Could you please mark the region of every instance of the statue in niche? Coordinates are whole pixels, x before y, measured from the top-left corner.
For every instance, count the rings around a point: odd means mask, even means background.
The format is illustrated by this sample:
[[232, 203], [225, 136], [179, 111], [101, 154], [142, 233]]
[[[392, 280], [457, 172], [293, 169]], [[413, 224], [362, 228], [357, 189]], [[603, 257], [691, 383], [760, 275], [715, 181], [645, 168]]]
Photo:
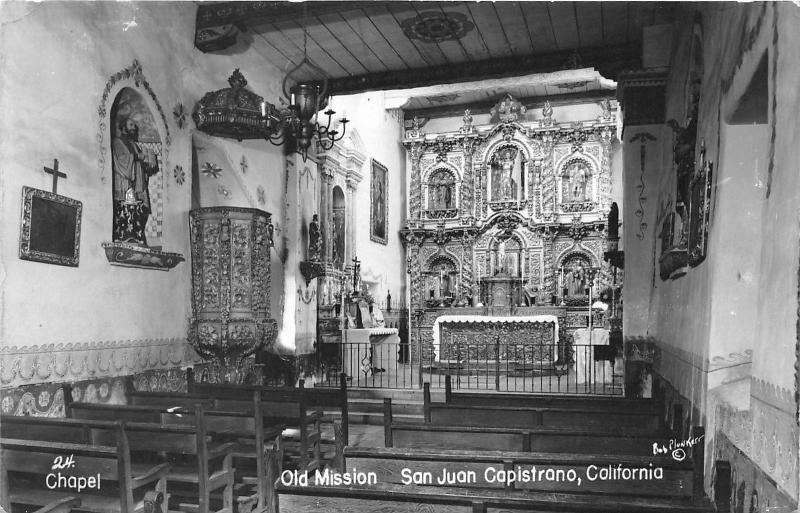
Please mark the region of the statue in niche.
[[493, 192], [492, 199], [496, 201], [512, 201], [518, 199], [517, 190], [517, 185], [522, 177], [522, 171], [521, 152], [514, 148], [507, 147], [501, 150], [499, 154], [495, 158], [493, 179], [497, 182], [493, 185]]
[[567, 169], [568, 183], [568, 194], [564, 201], [569, 201], [573, 202], [584, 201], [587, 199], [587, 184], [590, 174], [588, 167], [584, 162], [578, 161], [570, 164]]
[[320, 261], [322, 256], [322, 247], [323, 243], [322, 236], [320, 229], [318, 214], [314, 214], [309, 225], [309, 235], [308, 258], [311, 261]]
[[508, 266], [506, 248], [506, 240], [500, 240], [496, 247], [495, 275], [501, 274], [505, 274], [509, 271]]
[[588, 287], [587, 274], [584, 262], [579, 259], [573, 259], [565, 265], [564, 282], [564, 287], [569, 297], [584, 296]]
[[116, 111], [116, 131], [112, 140], [113, 196], [113, 242], [127, 242], [147, 246], [145, 231], [151, 208], [149, 190], [149, 178], [159, 171], [157, 159], [152, 151], [142, 146], [139, 141], [139, 126], [133, 118], [134, 112], [121, 105]]
[[454, 195], [455, 181], [451, 173], [444, 170], [440, 170], [433, 175], [429, 183], [429, 208], [432, 210], [447, 210], [455, 208]]

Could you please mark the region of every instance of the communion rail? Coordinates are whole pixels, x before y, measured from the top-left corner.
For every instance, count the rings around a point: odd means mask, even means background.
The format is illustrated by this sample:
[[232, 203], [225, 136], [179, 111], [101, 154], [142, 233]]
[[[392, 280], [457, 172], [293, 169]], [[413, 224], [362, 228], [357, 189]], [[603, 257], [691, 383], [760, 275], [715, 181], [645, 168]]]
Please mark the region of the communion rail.
[[611, 346], [565, 343], [525, 343], [506, 341], [498, 336], [489, 341], [472, 342], [461, 340], [453, 340], [446, 354], [441, 357], [434, 350], [413, 351], [405, 344], [342, 343], [339, 361], [328, 362], [320, 372], [322, 378], [317, 380], [316, 386], [339, 386], [337, 378], [342, 371], [348, 375], [348, 387], [403, 389], [421, 388], [426, 381], [433, 388], [445, 388], [445, 376], [451, 376], [453, 390], [485, 390], [489, 391], [590, 395], [623, 395], [623, 378], [615, 348]]

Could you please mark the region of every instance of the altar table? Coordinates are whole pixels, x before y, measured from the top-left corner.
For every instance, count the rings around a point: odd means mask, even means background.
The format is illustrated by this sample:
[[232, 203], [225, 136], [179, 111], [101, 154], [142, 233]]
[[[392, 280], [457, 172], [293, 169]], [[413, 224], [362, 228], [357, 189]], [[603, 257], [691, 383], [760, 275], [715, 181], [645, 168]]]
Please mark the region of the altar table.
[[[451, 348], [447, 347], [451, 340], [442, 340], [442, 330], [446, 327], [462, 325], [468, 325], [474, 331], [482, 332], [484, 341], [466, 340], [465, 344], [475, 350], [477, 344], [483, 344], [487, 346], [494, 344], [497, 336], [496, 332], [501, 329], [503, 333], [500, 337], [501, 351], [509, 351], [500, 358], [504, 360], [512, 354], [518, 354], [517, 348], [521, 348], [524, 363], [533, 363], [529, 359], [535, 355], [541, 356], [550, 363], [555, 363], [559, 360], [558, 342], [559, 330], [558, 319], [555, 315], [516, 316], [443, 315], [437, 318], [434, 323], [432, 331], [435, 361], [450, 361], [454, 359]], [[518, 340], [513, 339], [514, 331], [520, 332], [528, 329], [529, 333], [524, 333], [525, 337]]]

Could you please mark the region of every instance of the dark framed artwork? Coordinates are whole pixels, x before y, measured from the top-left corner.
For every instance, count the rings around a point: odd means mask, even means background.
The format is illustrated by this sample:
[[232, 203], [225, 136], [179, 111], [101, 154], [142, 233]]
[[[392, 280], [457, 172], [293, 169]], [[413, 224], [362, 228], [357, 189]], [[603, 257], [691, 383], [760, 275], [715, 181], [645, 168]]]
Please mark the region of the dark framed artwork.
[[695, 173], [690, 185], [689, 225], [688, 238], [688, 254], [690, 266], [695, 267], [704, 261], [707, 252], [708, 232], [710, 213], [711, 187], [712, 179], [713, 163], [705, 159], [705, 151], [701, 151], [701, 166]]
[[82, 202], [46, 191], [23, 186], [22, 209], [22, 220], [19, 253], [21, 259], [67, 266], [77, 267], [79, 263], [80, 235], [81, 227]]
[[370, 240], [386, 245], [388, 240], [387, 234], [388, 226], [387, 192], [388, 176], [388, 172], [387, 168], [372, 158], [371, 180], [370, 209]]

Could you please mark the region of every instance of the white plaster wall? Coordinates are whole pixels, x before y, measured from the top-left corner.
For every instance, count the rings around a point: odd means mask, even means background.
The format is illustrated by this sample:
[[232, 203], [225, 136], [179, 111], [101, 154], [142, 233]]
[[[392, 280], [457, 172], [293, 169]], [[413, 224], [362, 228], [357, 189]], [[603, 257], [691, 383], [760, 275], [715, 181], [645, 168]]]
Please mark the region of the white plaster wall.
[[[235, 66], [241, 68], [253, 90], [275, 100], [282, 76], [252, 52], [231, 56], [203, 54], [193, 47], [196, 5], [189, 3], [46, 2], [42, 3], [3, 3], [0, 7], [0, 77], [0, 110], [0, 151], [2, 167], [0, 174], [0, 231], [2, 298], [0, 309], [0, 343], [4, 346], [30, 346], [35, 344], [185, 338], [190, 305], [190, 255], [187, 225], [191, 199], [191, 118], [183, 130], [177, 127], [171, 111], [180, 101], [188, 112], [205, 92], [227, 86], [226, 80]], [[100, 120], [98, 112], [104, 88], [111, 75], [128, 67], [136, 58], [165, 113], [172, 140], [165, 166], [166, 211], [163, 242], [165, 250], [181, 252], [188, 260], [169, 272], [113, 267], [108, 265], [100, 244], [111, 240], [111, 159], [109, 150], [103, 170], [98, 165]], [[22, 185], [50, 190], [50, 179], [41, 169], [57, 157], [68, 178], [59, 182], [59, 193], [83, 201], [80, 267], [71, 268], [24, 261], [17, 258]], [[273, 169], [280, 153], [263, 142], [224, 144], [236, 159], [240, 153], [249, 155], [252, 175], [244, 180], [264, 184], [268, 191], [266, 204], [260, 207], [281, 217], [280, 168]], [[177, 164], [187, 173], [187, 181], [180, 187], [171, 174]], [[273, 264], [273, 291], [281, 275]], [[106, 145], [110, 136], [105, 127], [103, 135]]]
[[[626, 337], [648, 337], [649, 299], [653, 284], [655, 232], [655, 223], [658, 205], [656, 191], [663, 167], [664, 154], [662, 140], [670, 135], [665, 127], [658, 125], [628, 126], [623, 134], [623, 200], [621, 204], [621, 220], [625, 231], [621, 234], [625, 251], [625, 272], [623, 294], [623, 332]], [[644, 166], [642, 170], [642, 143], [639, 139], [631, 140], [643, 134], [655, 140], [645, 139]]]
[[[345, 112], [352, 121], [348, 126], [357, 130], [364, 145], [365, 162], [362, 171], [363, 179], [358, 185], [355, 200], [355, 253], [361, 261], [362, 278], [366, 281], [374, 281], [373, 294], [379, 305], [385, 303], [387, 291], [391, 293], [394, 308], [405, 295], [405, 252], [398, 233], [405, 225], [406, 215], [406, 188], [405, 180], [406, 166], [405, 151], [400, 142], [403, 135], [402, 114], [399, 110], [385, 110], [384, 92], [378, 91], [334, 98], [334, 107], [337, 112]], [[370, 240], [370, 210], [371, 164], [373, 158], [388, 168], [388, 206], [387, 246]]]
[[[714, 162], [713, 210], [707, 259], [678, 280], [662, 282], [657, 277], [649, 292], [636, 286], [638, 276], [632, 276], [632, 261], [653, 261], [648, 255], [635, 250], [636, 239], [626, 221], [625, 335], [634, 336], [637, 316], [631, 317], [649, 303], [647, 334], [656, 339], [662, 352], [658, 371], [699, 410], [700, 418], [692, 414], [691, 424], [705, 424], [708, 456], [718, 428], [791, 497], [798, 498], [798, 436], [795, 391], [798, 295], [798, 212], [800, 208], [800, 134], [795, 117], [800, 101], [797, 82], [800, 77], [800, 65], [795, 57], [800, 38], [800, 8], [791, 4], [740, 4], [727, 6], [705, 6], [702, 11], [705, 70], [698, 123], [698, 139], [706, 140], [706, 158]], [[769, 118], [767, 127], [725, 127], [724, 118], [734, 110], [766, 51], [769, 61]], [[692, 25], [690, 13], [676, 25], [675, 49], [667, 89], [667, 117], [684, 123], [686, 79]], [[743, 372], [745, 386], [735, 390], [749, 394], [749, 410], [741, 413], [742, 422], [734, 425], [716, 418], [712, 407], [747, 408], [747, 400], [727, 404], [725, 381], [740, 378]], [[660, 140], [665, 156], [661, 161], [665, 175], [651, 195], [660, 203], [675, 198], [671, 134]], [[626, 148], [626, 193], [632, 186], [630, 172], [636, 169], [628, 144]], [[771, 192], [767, 197], [765, 184], [770, 164], [772, 168]], [[652, 240], [661, 227], [649, 224], [646, 237]], [[626, 195], [625, 220], [630, 219], [630, 198]], [[708, 397], [709, 387], [717, 387], [713, 400]], [[745, 350], [753, 349], [751, 367]], [[710, 456], [705, 464], [710, 471]]]

